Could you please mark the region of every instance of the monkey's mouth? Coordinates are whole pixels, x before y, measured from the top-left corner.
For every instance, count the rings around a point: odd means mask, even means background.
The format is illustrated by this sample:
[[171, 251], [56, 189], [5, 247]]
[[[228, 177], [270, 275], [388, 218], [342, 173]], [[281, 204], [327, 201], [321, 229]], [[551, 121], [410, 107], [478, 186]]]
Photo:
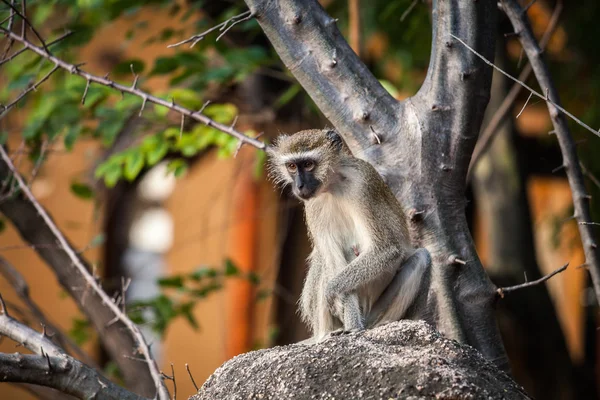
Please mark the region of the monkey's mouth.
[[307, 200], [314, 196], [317, 192], [317, 188], [303, 188], [301, 189], [296, 189], [294, 192], [296, 196], [303, 200]]

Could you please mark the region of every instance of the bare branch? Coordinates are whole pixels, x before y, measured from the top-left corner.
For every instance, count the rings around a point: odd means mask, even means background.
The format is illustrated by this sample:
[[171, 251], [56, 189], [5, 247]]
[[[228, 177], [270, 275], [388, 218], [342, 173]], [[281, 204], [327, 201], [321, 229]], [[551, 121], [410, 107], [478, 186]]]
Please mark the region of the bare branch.
[[[83, 261], [42, 206], [38, 202], [21, 176], [18, 172], [4, 148], [0, 145], [0, 159], [14, 179], [27, 202], [32, 206], [44, 225], [51, 233], [62, 249], [61, 250], [68, 259], [72, 268], [68, 274], [75, 274], [82, 278], [85, 283], [85, 290], [90, 290], [102, 301], [102, 306], [109, 310], [129, 331], [131, 335], [135, 340], [136, 352], [142, 355], [148, 366], [149, 371], [155, 384], [159, 400], [169, 400], [169, 395], [156, 364], [150, 353], [144, 337], [139, 329], [106, 294]], [[89, 310], [79, 303], [99, 329], [104, 329], [104, 324], [100, 325], [97, 315], [90, 315]], [[0, 208], [9, 219], [15, 215], [10, 212], [6, 212], [6, 207], [10, 207], [10, 202], [6, 201], [0, 204]], [[67, 286], [68, 290], [72, 293], [77, 289]], [[76, 300], [80, 300], [81, 296], [73, 296]], [[13, 222], [20, 228], [13, 217]], [[0, 166], [0, 172], [4, 167]]]
[[42, 37], [39, 33], [27, 18], [25, 14], [26, 6], [26, 1], [22, 0], [21, 4], [22, 8], [22, 11], [19, 11], [14, 5], [12, 1], [10, 3], [6, 0], [2, 0], [2, 2], [9, 6], [14, 13], [22, 19], [22, 27], [21, 38], [26, 41], [26, 26], [29, 26], [34, 34], [38, 39], [42, 45], [45, 51], [49, 54], [51, 53], [47, 45]]
[[29, 309], [35, 318], [54, 333], [56, 339], [63, 349], [72, 349], [79, 358], [92, 367], [96, 367], [94, 360], [90, 357], [75, 343], [47, 318], [43, 312], [31, 298], [29, 294], [29, 287], [26, 281], [20, 273], [4, 258], [0, 256], [0, 273], [13, 288], [17, 294]]
[[400, 18], [400, 22], [404, 22], [404, 21], [407, 17], [410, 14], [417, 4], [419, 0], [413, 0], [413, 1], [409, 6], [403, 13]]
[[[0, 66], [14, 59], [19, 55], [25, 52], [28, 48], [24, 47], [14, 53], [9, 57], [3, 56], [5, 57], [0, 58]], [[68, 31], [56, 39], [48, 43], [48, 47], [50, 47], [58, 43], [72, 35], [73, 33], [72, 31]], [[13, 42], [14, 42], [14, 39], [9, 39]], [[10, 28], [7, 29], [10, 30]]]
[[[552, 80], [548, 67], [542, 56], [542, 52], [536, 41], [526, 16], [516, 0], [502, 0], [503, 7], [515, 30], [520, 32], [519, 39], [528, 57], [540, 86], [546, 90], [546, 95], [542, 97], [546, 101], [553, 125], [563, 157], [563, 163], [572, 193], [573, 204], [586, 259], [585, 263], [589, 268], [597, 300], [600, 301], [600, 261], [594, 236], [593, 227], [588, 224], [591, 220], [590, 216], [589, 197], [586, 191], [584, 180], [574, 142], [564, 115], [574, 118], [571, 114], [566, 112], [559, 104], [560, 98]], [[597, 135], [599, 134], [575, 118], [575, 121]]]
[[0, 382], [10, 382], [29, 383], [53, 388], [81, 399], [140, 400], [145, 399], [116, 385], [104, 377], [100, 375], [93, 369], [68, 356], [50, 356], [28, 355], [16, 353], [12, 354], [0, 353]]
[[17, 98], [7, 105], [0, 105], [0, 107], [2, 110], [0, 113], [0, 119], [3, 118], [6, 113], [9, 110], [30, 92], [35, 90], [50, 77], [53, 73], [57, 71], [59, 67], [55, 65], [45, 76], [22, 92]]
[[[510, 79], [528, 90], [534, 95], [552, 105], [556, 110], [561, 112], [569, 117], [578, 124], [590, 132], [599, 137], [600, 137], [600, 130], [595, 130], [559, 105], [550, 98], [547, 94], [543, 95], [532, 88], [525, 83], [514, 77], [495, 65], [473, 49], [461, 39], [452, 34], [449, 35], [455, 39], [485, 62], [487, 64]], [[535, 41], [535, 47], [538, 49], [536, 54], [537, 58], [541, 55], [541, 51]], [[550, 88], [546, 87], [546, 92], [548, 92]]]
[[14, 33], [0, 27], [0, 29], [5, 35], [21, 43], [27, 48], [44, 58], [55, 64], [55, 68], [58, 67], [66, 70], [73, 74], [83, 77], [88, 81], [115, 89], [123, 93], [127, 93], [142, 98], [144, 101], [143, 105], [149, 102], [166, 107], [178, 113], [235, 137], [235, 138], [259, 149], [265, 150], [266, 146], [264, 143], [249, 137], [229, 126], [219, 123], [204, 115], [171, 102], [149, 94], [135, 87], [122, 85], [110, 80], [108, 76], [100, 77], [86, 72], [82, 70], [76, 65], [68, 63], [52, 55], [43, 49], [22, 38]]
[[[522, 86], [518, 83], [514, 83], [512, 87], [504, 100], [481, 134], [474, 149], [467, 176], [467, 181], [470, 181], [475, 166], [491, 145], [501, 123], [511, 109], [512, 105], [522, 90]], [[555, 7], [547, 27], [540, 42], [540, 48], [544, 49], [558, 26], [558, 21], [563, 9], [563, 4], [562, 0], [558, 0]], [[525, 82], [531, 74], [532, 70], [531, 63], [527, 64], [519, 75], [518, 80]], [[512, 32], [513, 35], [518, 36], [518, 33]]]
[[501, 288], [497, 288], [497, 293], [502, 299], [506, 293], [507, 293], [541, 284], [548, 280], [554, 276], [566, 270], [569, 264], [570, 263], [566, 263], [566, 264], [552, 272], [536, 280], [513, 286]]
[[187, 39], [177, 43], [166, 46], [170, 48], [176, 47], [187, 43], [191, 43], [190, 47], [194, 47], [195, 45], [206, 37], [206, 35], [214, 31], [218, 30], [222, 32], [217, 38], [216, 42], [234, 26], [239, 23], [246, 21], [254, 17], [251, 11], [246, 11], [242, 13], [237, 15], [236, 15], [221, 23], [213, 27], [202, 33], [193, 36]]
[[188, 364], [186, 362], [185, 367], [192, 382], [196, 390], [196, 393], [199, 389], [199, 388], [195, 381], [191, 372]]

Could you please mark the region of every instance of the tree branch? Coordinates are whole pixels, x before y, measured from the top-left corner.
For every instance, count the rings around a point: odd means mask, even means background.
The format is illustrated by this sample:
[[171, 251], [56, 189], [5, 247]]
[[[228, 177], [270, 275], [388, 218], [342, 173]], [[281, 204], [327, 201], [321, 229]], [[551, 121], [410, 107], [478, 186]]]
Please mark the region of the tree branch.
[[[36, 248], [38, 253], [54, 271], [60, 283], [71, 295], [99, 332], [99, 336], [114, 359], [121, 368], [126, 376], [133, 380], [139, 375], [139, 365], [132, 365], [122, 353], [123, 349], [129, 348], [142, 356], [147, 365], [160, 400], [168, 400], [170, 397], [162, 379], [159, 369], [151, 355], [149, 348], [140, 330], [122, 311], [105, 292], [91, 273], [88, 264], [76, 251], [64, 236], [46, 211], [39, 203], [15, 167], [4, 148], [0, 145], [0, 179], [4, 181], [12, 178], [16, 183], [19, 193], [0, 202], [0, 211], [10, 219], [26, 241], [30, 243], [58, 243], [59, 248]], [[108, 327], [108, 323], [116, 318], [120, 322]], [[123, 335], [123, 329], [128, 330], [131, 336]], [[107, 330], [113, 330], [111, 335]], [[137, 382], [128, 382], [133, 385]]]
[[67, 356], [50, 356], [26, 355], [17, 353], [11, 354], [0, 353], [0, 382], [27, 383], [50, 387], [81, 399], [132, 400], [140, 400], [145, 399], [114, 384], [110, 381], [97, 373], [94, 369], [88, 367], [74, 359]]
[[11, 355], [0, 353], [0, 382], [31, 383], [51, 387], [83, 399], [142, 399], [142, 398], [116, 385], [93, 369], [72, 358], [50, 340], [46, 334], [45, 329], [39, 333], [9, 316], [5, 303], [0, 294], [0, 335], [8, 337], [37, 355], [24, 355], [17, 353]]
[[569, 264], [570, 263], [566, 263], [566, 264], [552, 272], [534, 281], [528, 282], [521, 284], [508, 287], [500, 288], [497, 289], [497, 292], [500, 297], [503, 298], [505, 294], [511, 292], [522, 289], [538, 285], [543, 283], [551, 278], [556, 275], [566, 270]]
[[370, 127], [374, 128], [383, 143], [387, 137], [399, 133], [397, 121], [399, 104], [384, 88], [360, 60], [345, 40], [336, 25], [336, 20], [328, 15], [316, 0], [293, 0], [278, 2], [267, 0], [245, 0], [248, 6], [284, 63], [295, 76], [331, 123], [342, 133], [353, 151], [379, 145], [374, 139]]
[[53, 63], [56, 68], [61, 68], [71, 73], [85, 78], [89, 84], [91, 82], [115, 89], [123, 93], [127, 93], [139, 97], [143, 99], [142, 112], [147, 102], [163, 106], [185, 116], [228, 134], [234, 137], [242, 142], [263, 150], [266, 150], [266, 145], [260, 141], [245, 135], [232, 127], [215, 121], [197, 111], [191, 110], [176, 104], [172, 101], [168, 101], [152, 95], [137, 88], [135, 84], [128, 86], [117, 83], [105, 77], [100, 77], [83, 71], [76, 65], [68, 63], [52, 55], [44, 49], [35, 45], [26, 39], [12, 32], [0, 27], [0, 31], [10, 38], [22, 44], [30, 50]]
[[18, 270], [11, 265], [6, 259], [0, 256], [0, 273], [13, 288], [17, 294], [30, 310], [36, 319], [53, 332], [57, 341], [64, 350], [71, 349], [81, 359], [87, 364], [95, 368], [96, 367], [94, 360], [90, 357], [75, 343], [47, 318], [43, 312], [31, 298], [28, 284]]
[[[554, 128], [563, 157], [563, 163], [569, 184], [571, 188], [575, 213], [574, 216], [578, 222], [578, 226], [589, 271], [591, 275], [596, 298], [600, 303], [600, 261], [593, 231], [593, 226], [589, 225], [590, 220], [589, 197], [586, 191], [584, 180], [576, 150], [576, 146], [569, 130], [565, 114], [573, 118], [572, 114], [568, 113], [559, 105], [560, 98], [552, 80], [548, 67], [543, 58], [543, 54], [536, 41], [528, 21], [526, 13], [515, 0], [501, 0], [502, 5], [514, 28], [515, 32], [519, 32], [519, 38], [525, 52], [529, 59], [539, 84], [546, 92], [545, 98]], [[575, 118], [577, 122], [598, 136], [598, 133]]]
[[[511, 109], [514, 102], [521, 91], [522, 87], [521, 83], [514, 83], [512, 87], [500, 106], [487, 125], [477, 141], [469, 167], [467, 175], [467, 182], [469, 182], [475, 166], [489, 148], [494, 139], [500, 125]], [[559, 18], [563, 9], [563, 4], [562, 0], [558, 0], [555, 7], [550, 20], [540, 42], [540, 47], [543, 51], [556, 29], [558, 25]], [[532, 71], [531, 63], [527, 63], [519, 75], [518, 80], [524, 82], [528, 79]]]

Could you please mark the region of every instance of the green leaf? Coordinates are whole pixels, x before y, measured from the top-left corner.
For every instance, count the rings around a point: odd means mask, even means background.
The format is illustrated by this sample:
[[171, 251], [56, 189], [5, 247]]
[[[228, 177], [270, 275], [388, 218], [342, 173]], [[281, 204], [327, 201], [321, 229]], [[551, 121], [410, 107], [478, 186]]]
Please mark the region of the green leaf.
[[106, 172], [104, 175], [104, 181], [106, 186], [110, 188], [114, 187], [122, 175], [122, 170], [119, 165], [111, 165], [111, 166]]
[[136, 178], [144, 166], [144, 156], [138, 148], [134, 150], [129, 152], [125, 160], [124, 175], [127, 180], [132, 181]]
[[133, 81], [134, 77], [131, 70], [133, 65], [133, 72], [138, 75], [144, 71], [145, 67], [145, 63], [141, 59], [132, 59], [123, 61], [117, 64], [113, 69], [113, 73], [117, 75], [129, 75]]
[[69, 127], [66, 134], [65, 135], [64, 140], [65, 148], [70, 152], [73, 148], [74, 144], [78, 138], [81, 132], [81, 125], [75, 125]]
[[226, 259], [225, 262], [225, 276], [232, 276], [237, 275], [239, 274], [239, 270], [235, 264], [230, 259]]
[[207, 267], [200, 267], [190, 274], [189, 278], [195, 281], [199, 281], [203, 279], [204, 278], [214, 278], [218, 275], [218, 271], [216, 269]]
[[272, 294], [272, 290], [268, 289], [262, 289], [257, 292], [256, 299], [257, 302], [263, 301], [269, 298]]
[[146, 161], [149, 166], [153, 166], [164, 158], [168, 152], [170, 147], [168, 142], [160, 135], [157, 135], [146, 138], [142, 144], [141, 148], [145, 153], [146, 157]]
[[178, 275], [174, 276], [162, 278], [161, 277], [158, 281], [159, 286], [163, 287], [178, 288], [182, 288], [184, 285], [184, 279], [182, 276]]
[[180, 177], [184, 175], [186, 173], [187, 169], [187, 163], [182, 159], [177, 159], [172, 161], [168, 163], [167, 169], [169, 172], [173, 172], [174, 176], [176, 177]]
[[247, 278], [250, 283], [254, 285], [258, 285], [261, 283], [261, 279], [259, 275], [253, 271], [249, 273], [248, 274]]
[[82, 345], [89, 341], [91, 337], [91, 325], [89, 321], [85, 319], [74, 318], [72, 322], [72, 326], [68, 333], [70, 337], [74, 340], [77, 345]]
[[1, 131], [0, 134], [0, 145], [4, 145], [7, 141], [8, 137], [8, 132], [6, 131]]
[[259, 152], [255, 152], [255, 156], [254, 177], [256, 179], [260, 179], [264, 174], [265, 167], [267, 159], [267, 155], [266, 151], [257, 151]]
[[150, 73], [150, 76], [155, 75], [162, 75], [170, 73], [177, 69], [179, 65], [176, 58], [170, 57], [160, 57], [156, 59], [153, 69]]
[[72, 182], [70, 188], [72, 193], [76, 196], [82, 199], [88, 200], [93, 198], [94, 196], [94, 192], [92, 188], [88, 185], [84, 183], [74, 182]]
[[179, 309], [180, 314], [183, 315], [190, 324], [194, 330], [198, 330], [199, 326], [198, 322], [193, 314], [193, 309], [195, 305], [195, 301], [191, 301], [181, 305]]
[[298, 84], [293, 84], [276, 100], [273, 106], [275, 109], [279, 109], [287, 104], [300, 92], [301, 86]]

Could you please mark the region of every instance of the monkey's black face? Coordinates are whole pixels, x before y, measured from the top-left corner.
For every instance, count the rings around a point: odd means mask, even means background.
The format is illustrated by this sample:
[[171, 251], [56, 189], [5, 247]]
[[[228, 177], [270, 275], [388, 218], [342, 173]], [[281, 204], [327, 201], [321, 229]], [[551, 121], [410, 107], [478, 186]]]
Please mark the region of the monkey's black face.
[[286, 163], [286, 167], [293, 181], [293, 193], [299, 198], [303, 200], [309, 199], [315, 195], [322, 183], [315, 177], [314, 172], [316, 164], [313, 160], [307, 159], [302, 159], [300, 160], [294, 160]]

